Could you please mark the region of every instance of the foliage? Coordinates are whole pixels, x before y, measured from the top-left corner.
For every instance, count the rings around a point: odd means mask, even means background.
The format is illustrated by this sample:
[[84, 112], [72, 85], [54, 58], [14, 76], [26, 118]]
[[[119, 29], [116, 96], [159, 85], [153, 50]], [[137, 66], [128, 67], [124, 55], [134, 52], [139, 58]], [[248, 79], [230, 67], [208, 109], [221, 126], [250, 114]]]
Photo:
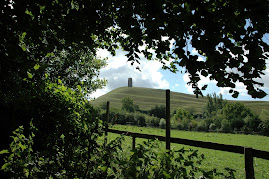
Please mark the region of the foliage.
[[191, 130], [193, 126], [192, 123], [193, 117], [188, 111], [184, 109], [179, 108], [175, 111], [177, 112], [172, 116], [171, 120], [172, 128], [180, 129]]
[[166, 116], [166, 109], [165, 105], [155, 105], [155, 107], [151, 108], [148, 112], [149, 114], [159, 118], [165, 118]]
[[261, 123], [259, 127], [260, 127], [263, 134], [269, 136], [269, 110], [265, 110], [263, 109], [260, 115], [260, 118], [262, 122]]
[[223, 108], [227, 102], [224, 100], [223, 99], [221, 93], [219, 96], [214, 93], [212, 95], [208, 94], [207, 97], [207, 102], [205, 107], [204, 112], [205, 113], [207, 117], [211, 117], [213, 112], [217, 112], [218, 110]]
[[146, 120], [146, 125], [148, 126], [155, 127], [159, 127], [160, 122], [160, 118], [158, 118], [154, 116], [145, 115], [147, 116], [145, 116]]
[[[31, 123], [31, 133], [27, 139], [24, 135], [22, 125], [14, 131], [13, 141], [10, 146], [10, 150], [2, 150], [0, 154], [6, 155], [4, 164], [1, 169], [8, 173], [10, 177], [41, 178], [82, 178], [97, 178], [113, 178], [161, 178], [182, 178], [191, 178], [196, 177], [211, 178], [215, 176], [233, 176], [233, 172], [224, 174], [217, 172], [216, 169], [212, 170], [205, 170], [199, 167], [202, 163], [204, 156], [198, 155], [197, 150], [187, 149], [182, 148], [181, 150], [167, 152], [163, 150], [160, 150], [159, 143], [151, 141], [144, 142], [143, 145], [139, 144], [136, 148], [132, 150], [130, 155], [125, 155], [126, 151], [123, 151], [121, 147], [123, 138], [118, 138], [109, 142], [108, 144], [103, 143], [85, 146], [71, 146], [75, 148], [70, 154], [65, 150], [69, 148], [66, 144], [68, 139], [63, 133], [54, 146], [55, 152], [54, 154], [35, 151], [33, 146], [34, 142], [35, 132], [39, 130]], [[84, 161], [78, 156], [83, 155]], [[72, 157], [67, 155], [74, 155]]]
[[[98, 58], [88, 49], [84, 49], [78, 50], [68, 49], [70, 50], [55, 51], [49, 55], [49, 61], [46, 57], [40, 64], [46, 65], [45, 72], [48, 76], [51, 81], [59, 80], [57, 79], [60, 78], [64, 85], [70, 88], [76, 89], [78, 85], [81, 86], [81, 90], [88, 95], [100, 88], [104, 87], [107, 82], [103, 79], [96, 78], [99, 74], [100, 69], [106, 66], [106, 60]], [[46, 60], [48, 64], [44, 64]]]
[[113, 165], [117, 166], [112, 168], [110, 176], [114, 178], [172, 178], [195, 178], [199, 177], [204, 178], [212, 178], [216, 176], [221, 176], [234, 178], [233, 175], [233, 169], [231, 174], [218, 172], [217, 173], [216, 169], [210, 170], [204, 170], [200, 168], [200, 166], [205, 156], [197, 154], [197, 150], [187, 149], [181, 148], [183, 149], [167, 152], [159, 148], [159, 144], [155, 141], [150, 141], [146, 142], [143, 142], [143, 144], [138, 144], [135, 149], [133, 149], [130, 155], [125, 155], [121, 153], [123, 151], [119, 151], [119, 155], [115, 156], [119, 159], [112, 161], [119, 161]]
[[139, 108], [138, 106], [134, 104], [133, 99], [129, 97], [125, 97], [121, 100], [122, 106], [122, 110], [126, 110], [128, 112], [133, 112], [139, 109]]
[[223, 108], [223, 112], [225, 116], [226, 119], [230, 122], [232, 130], [233, 129], [239, 130], [245, 125], [244, 118], [246, 118], [248, 116], [253, 117], [253, 115], [250, 110], [250, 109], [244, 106], [243, 104], [239, 103], [230, 103], [224, 106], [226, 107]]
[[159, 126], [161, 129], [165, 129], [166, 127], [166, 121], [163, 117], [162, 119], [161, 117]]
[[[99, 153], [100, 147], [95, 141], [97, 136], [89, 133], [87, 133], [91, 136], [85, 137], [85, 127], [80, 129], [80, 135], [74, 131], [75, 135], [63, 133], [60, 136], [54, 135], [53, 142], [47, 143], [48, 147], [49, 148], [41, 150], [36, 147], [36, 142], [38, 142], [38, 136], [34, 135], [39, 131], [31, 122], [31, 133], [27, 139], [23, 133], [24, 131], [22, 125], [14, 131], [13, 141], [10, 146], [10, 149], [1, 151], [1, 154], [6, 153], [5, 162], [1, 169], [5, 171], [11, 178], [23, 177], [28, 178], [65, 178], [88, 177], [96, 177], [102, 173], [98, 168], [99, 162], [98, 160], [105, 160], [103, 153]], [[74, 137], [71, 141], [71, 136]]]
[[240, 131], [246, 133], [261, 132], [261, 119], [256, 115], [247, 107], [242, 103], [236, 102], [238, 103], [226, 102], [228, 101], [223, 101], [221, 96], [219, 97], [215, 94], [212, 95], [214, 96], [209, 95], [207, 104], [204, 110], [204, 113], [206, 118], [204, 124], [206, 124], [206, 126], [202, 127], [202, 125], [199, 125], [199, 130], [205, 130], [205, 128], [209, 129], [210, 130], [216, 130], [226, 132], [231, 132]]

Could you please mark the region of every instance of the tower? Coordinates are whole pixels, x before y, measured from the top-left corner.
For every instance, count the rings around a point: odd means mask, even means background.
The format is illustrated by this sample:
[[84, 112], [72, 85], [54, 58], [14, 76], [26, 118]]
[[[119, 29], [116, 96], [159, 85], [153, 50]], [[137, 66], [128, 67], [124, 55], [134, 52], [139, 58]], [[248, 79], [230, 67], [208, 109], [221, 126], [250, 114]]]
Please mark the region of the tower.
[[132, 78], [128, 78], [128, 87], [132, 87]]

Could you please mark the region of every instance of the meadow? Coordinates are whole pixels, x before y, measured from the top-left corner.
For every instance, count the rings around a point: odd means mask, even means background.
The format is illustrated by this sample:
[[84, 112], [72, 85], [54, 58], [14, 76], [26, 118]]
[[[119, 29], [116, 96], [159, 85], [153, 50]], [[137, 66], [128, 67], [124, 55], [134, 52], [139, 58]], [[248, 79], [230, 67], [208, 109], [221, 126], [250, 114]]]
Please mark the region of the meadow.
[[[217, 133], [213, 133], [197, 132], [187, 131], [171, 130], [171, 137], [174, 137], [188, 139], [218, 143], [235, 145], [249, 147], [260, 150], [269, 151], [269, 137], [254, 135], [233, 134]], [[233, 153], [200, 148], [192, 147], [184, 145], [176, 144], [171, 144], [171, 149], [190, 148], [198, 150], [200, 154], [205, 154], [205, 159], [203, 163], [203, 167], [212, 169], [215, 168], [222, 171], [226, 167], [236, 170], [235, 174], [236, 178], [245, 178], [244, 163], [244, 156], [241, 154], [237, 154]], [[110, 128], [121, 130], [140, 133], [158, 135], [165, 136], [165, 129], [154, 128], [144, 127], [128, 126], [124, 125], [115, 125]], [[269, 178], [269, 160], [260, 159], [254, 158], [254, 162], [255, 178], [260, 179], [264, 179]], [[126, 150], [130, 150], [132, 145], [132, 140], [130, 137], [126, 137], [122, 147]], [[114, 139], [120, 135], [109, 133], [107, 138], [110, 140]], [[146, 139], [136, 139], [136, 144], [142, 143]], [[165, 148], [165, 143], [161, 142], [162, 147]]]

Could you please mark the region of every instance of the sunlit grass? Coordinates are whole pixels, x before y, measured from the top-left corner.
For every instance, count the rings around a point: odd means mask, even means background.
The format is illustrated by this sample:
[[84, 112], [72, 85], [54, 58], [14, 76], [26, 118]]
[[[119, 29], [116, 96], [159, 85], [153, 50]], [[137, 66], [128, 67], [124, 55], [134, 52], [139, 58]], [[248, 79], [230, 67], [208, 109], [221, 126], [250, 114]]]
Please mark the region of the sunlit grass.
[[[267, 151], [269, 151], [269, 137], [254, 135], [231, 134], [215, 133], [195, 132], [187, 131], [171, 130], [171, 136], [180, 138], [196, 140], [212, 142], [217, 143], [234, 145], [250, 147], [256, 149]], [[184, 145], [176, 144], [171, 144], [171, 148], [178, 149], [183, 147], [197, 149], [200, 154], [204, 154], [206, 158], [202, 166], [208, 169], [216, 168], [222, 170], [226, 167], [228, 167], [236, 170], [236, 178], [245, 178], [244, 163], [244, 154], [237, 154], [233, 153], [201, 148], [192, 147]], [[140, 127], [132, 126], [116, 125], [112, 127], [115, 129], [148, 134], [165, 136], [165, 129]], [[269, 160], [254, 158], [254, 163], [255, 177], [258, 179], [264, 179], [269, 178]], [[131, 137], [125, 137], [123, 148], [130, 150], [132, 145], [132, 141]], [[120, 135], [109, 133], [108, 139], [110, 140], [115, 138]], [[136, 144], [141, 143], [146, 139], [136, 139]], [[163, 146], [165, 149], [165, 144], [163, 141]]]

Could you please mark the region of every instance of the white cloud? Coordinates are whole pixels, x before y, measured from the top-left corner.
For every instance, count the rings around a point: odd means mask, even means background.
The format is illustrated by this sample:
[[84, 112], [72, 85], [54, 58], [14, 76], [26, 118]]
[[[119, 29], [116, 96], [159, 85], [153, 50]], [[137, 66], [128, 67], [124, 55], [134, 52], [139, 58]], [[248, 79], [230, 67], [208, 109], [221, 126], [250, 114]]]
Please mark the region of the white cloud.
[[[244, 96], [248, 96], [247, 90], [245, 85], [244, 87], [244, 84], [240, 82], [236, 82], [235, 85], [235, 87], [236, 85], [235, 90], [239, 92], [239, 95]], [[225, 95], [229, 94], [230, 96], [229, 90], [232, 88], [226, 87], [222, 88], [220, 88], [220, 90], [219, 94]]]
[[193, 93], [193, 89], [192, 89], [191, 85], [189, 85], [187, 84], [190, 80], [189, 75], [189, 73], [185, 73], [183, 76], [183, 81], [186, 83], [185, 86], [187, 90], [189, 93]]
[[111, 55], [105, 50], [99, 50], [97, 55], [101, 57], [108, 57], [108, 64], [105, 68], [101, 69], [99, 78], [103, 78], [107, 79], [108, 83], [104, 89], [100, 89], [95, 92], [90, 96], [96, 98], [110, 91], [119, 87], [127, 86], [128, 82], [128, 78], [132, 78], [134, 88], [135, 87], [145, 87], [150, 88], [167, 89], [169, 88], [169, 84], [167, 80], [163, 79], [163, 76], [159, 70], [162, 68], [162, 64], [160, 62], [151, 60], [151, 61], [146, 60], [145, 58], [141, 58], [139, 66], [141, 71], [137, 70], [135, 65], [133, 66], [127, 62], [127, 57], [125, 56], [126, 52], [119, 50], [116, 51], [116, 57]]
[[[198, 86], [200, 89], [205, 85], [214, 84], [215, 86], [217, 82], [214, 80], [210, 80], [209, 76], [205, 77], [200, 74], [199, 73], [200, 79], [199, 83], [198, 81]], [[189, 85], [186, 83], [190, 81], [189, 74], [190, 73], [186, 73], [183, 75], [183, 79], [186, 84], [185, 83], [185, 87], [186, 87], [188, 92], [193, 93], [193, 89], [192, 89], [191, 85]]]
[[257, 79], [258, 82], [260, 82], [264, 83], [264, 87], [262, 87], [263, 90], [268, 89], [269, 89], [269, 59], [267, 59], [266, 62], [266, 70], [262, 71], [264, 72], [264, 76], [263, 74], [260, 79]]
[[[264, 72], [264, 75], [260, 76], [262, 77], [260, 78], [255, 79], [255, 81], [263, 83], [265, 85], [262, 87], [258, 87], [261, 88], [263, 90], [268, 90], [269, 88], [269, 59], [267, 59], [266, 62], [266, 68], [267, 66], [266, 70], [262, 71]], [[240, 96], [251, 96], [248, 93], [248, 92], [245, 85], [241, 82], [236, 82], [235, 85], [236, 85], [235, 90], [237, 90], [238, 91]], [[219, 93], [226, 95], [224, 94], [230, 94], [229, 91], [232, 88], [225, 87], [227, 88], [221, 88]], [[239, 70], [235, 69], [231, 69], [232, 72], [236, 73], [236, 71], [239, 75], [243, 74], [237, 71]]]

